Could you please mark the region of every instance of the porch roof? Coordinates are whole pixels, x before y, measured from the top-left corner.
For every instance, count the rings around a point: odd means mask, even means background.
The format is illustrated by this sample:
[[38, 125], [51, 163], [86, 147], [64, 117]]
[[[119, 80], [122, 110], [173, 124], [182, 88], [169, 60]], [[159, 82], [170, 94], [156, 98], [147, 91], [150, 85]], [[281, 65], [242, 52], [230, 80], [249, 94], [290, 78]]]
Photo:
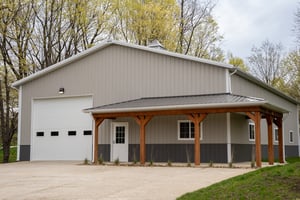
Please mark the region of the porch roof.
[[265, 100], [260, 98], [244, 96], [227, 93], [221, 93], [217, 94], [205, 94], [199, 95], [177, 96], [155, 97], [150, 97], [137, 99], [121, 102], [89, 108], [84, 110], [84, 112], [97, 114], [106, 113], [136, 112], [157, 111], [173, 110], [192, 109], [198, 109], [221, 108], [235, 108], [240, 107], [259, 106], [276, 112], [283, 113], [287, 113], [288, 111], [277, 106], [270, 104]]

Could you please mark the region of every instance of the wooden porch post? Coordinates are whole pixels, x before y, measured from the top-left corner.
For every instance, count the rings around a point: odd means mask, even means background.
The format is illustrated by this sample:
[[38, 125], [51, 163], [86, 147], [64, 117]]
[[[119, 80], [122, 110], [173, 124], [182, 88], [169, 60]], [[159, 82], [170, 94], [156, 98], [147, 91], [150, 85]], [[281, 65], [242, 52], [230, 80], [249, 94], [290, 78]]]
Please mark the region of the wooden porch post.
[[97, 164], [98, 162], [98, 139], [99, 131], [98, 129], [100, 125], [104, 120], [104, 118], [94, 118], [95, 122], [94, 133], [94, 157], [93, 161], [94, 159], [94, 164]]
[[140, 128], [140, 162], [141, 164], [145, 164], [146, 157], [146, 153], [145, 136], [145, 128], [148, 122], [151, 120], [152, 116], [148, 116], [143, 115], [139, 116], [136, 116], [135, 121], [139, 124]]
[[283, 150], [284, 146], [283, 145], [283, 132], [282, 121], [282, 117], [279, 117], [275, 119], [274, 122], [277, 125], [278, 129], [278, 145], [279, 157], [279, 161], [280, 163], [284, 163]]
[[271, 115], [267, 115], [266, 118], [268, 130], [268, 161], [270, 165], [273, 165], [274, 163], [274, 154], [273, 137], [273, 125], [272, 127], [273, 121], [273, 117]]
[[191, 114], [187, 115], [190, 121], [192, 121], [194, 124], [194, 156], [194, 161], [195, 165], [200, 165], [200, 129], [201, 131], [200, 126], [201, 126], [200, 123], [204, 120], [207, 115], [208, 114], [202, 114], [198, 113], [196, 114]]
[[255, 123], [255, 137], [256, 155], [256, 165], [257, 167], [261, 167], [261, 136], [260, 132], [261, 126], [261, 113], [259, 112], [250, 113], [252, 112], [246, 112], [246, 113]]

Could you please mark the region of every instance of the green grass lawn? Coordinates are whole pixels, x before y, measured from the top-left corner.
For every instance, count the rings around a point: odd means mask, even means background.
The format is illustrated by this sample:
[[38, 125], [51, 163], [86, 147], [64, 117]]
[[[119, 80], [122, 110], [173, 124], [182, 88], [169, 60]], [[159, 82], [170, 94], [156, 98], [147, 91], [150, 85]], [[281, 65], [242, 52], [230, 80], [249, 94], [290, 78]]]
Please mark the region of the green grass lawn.
[[206, 188], [201, 189], [191, 193], [188, 193], [178, 198], [178, 200], [215, 199], [273, 199], [300, 199], [300, 158], [286, 159], [290, 163], [282, 166], [267, 167], [242, 175], [232, 178], [210, 186]]
[[[10, 155], [9, 162], [16, 162], [17, 154], [17, 147], [11, 147], [10, 151]], [[0, 163], [4, 162], [3, 161], [3, 151], [1, 148], [0, 153]]]

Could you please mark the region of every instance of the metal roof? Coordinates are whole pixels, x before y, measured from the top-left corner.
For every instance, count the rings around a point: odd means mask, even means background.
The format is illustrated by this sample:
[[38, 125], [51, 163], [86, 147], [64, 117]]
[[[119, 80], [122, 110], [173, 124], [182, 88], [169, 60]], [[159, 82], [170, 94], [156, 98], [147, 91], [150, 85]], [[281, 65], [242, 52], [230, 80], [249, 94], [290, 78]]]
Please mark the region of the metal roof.
[[194, 109], [217, 108], [255, 106], [261, 106], [269, 108], [276, 111], [284, 113], [288, 111], [276, 106], [269, 104], [264, 99], [231, 94], [227, 93], [222, 93], [220, 94], [211, 94], [199, 95], [181, 96], [159, 97], [153, 97], [143, 98], [122, 102], [111, 104], [85, 109], [84, 112], [93, 113], [110, 113], [121, 112], [152, 111], [176, 109]]
[[182, 54], [176, 53], [161, 49], [137, 45], [125, 42], [112, 40], [108, 39], [103, 41], [97, 45], [80, 53], [62, 61], [46, 68], [31, 75], [13, 83], [12, 86], [16, 88], [26, 83], [34, 80], [65, 66], [85, 57], [89, 55], [107, 47], [111, 45], [115, 45], [127, 47], [159, 54], [178, 58], [206, 64], [212, 65], [216, 67], [226, 68], [230, 70], [232, 73], [236, 73], [240, 76], [252, 82], [257, 84], [262, 87], [278, 95], [295, 104], [300, 105], [298, 101], [286, 95], [280, 91], [264, 83], [250, 74], [244, 72], [233, 66], [229, 64], [214, 61], [196, 57]]

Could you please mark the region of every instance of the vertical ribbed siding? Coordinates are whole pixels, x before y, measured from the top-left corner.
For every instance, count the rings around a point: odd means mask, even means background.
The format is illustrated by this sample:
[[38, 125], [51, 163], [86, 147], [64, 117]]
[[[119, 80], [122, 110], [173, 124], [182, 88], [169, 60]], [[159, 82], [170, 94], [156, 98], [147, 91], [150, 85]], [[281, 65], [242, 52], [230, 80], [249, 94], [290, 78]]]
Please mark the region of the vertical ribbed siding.
[[[231, 77], [232, 84], [232, 90], [233, 94], [237, 94], [262, 98], [266, 100], [271, 104], [276, 105], [289, 111], [289, 113], [288, 114], [284, 114], [284, 121], [283, 119], [284, 127], [284, 137], [285, 145], [297, 145], [298, 139], [299, 138], [297, 125], [297, 105], [294, 104], [270, 92], [254, 83], [251, 82], [236, 74], [235, 75]], [[262, 120], [262, 143], [265, 144], [267, 143], [267, 134], [266, 136], [267, 129], [265, 120]], [[289, 143], [288, 139], [288, 134], [289, 130], [293, 130], [295, 134], [294, 133], [295, 138], [294, 143]], [[273, 125], [273, 129], [275, 127], [274, 123]]]
[[[223, 68], [177, 58], [120, 46], [112, 45], [102, 50], [48, 74], [45, 76], [28, 83], [23, 86], [22, 110], [22, 133], [21, 144], [30, 144], [31, 108], [31, 101], [36, 98], [51, 97], [61, 97], [58, 93], [58, 88], [65, 87], [65, 92], [64, 96], [88, 95], [92, 95], [94, 106], [96, 106], [145, 97], [203, 94], [214, 93], [222, 93], [226, 92], [225, 69]], [[110, 132], [109, 121], [107, 120], [101, 127], [100, 131]], [[105, 135], [104, 138], [100, 138], [101, 141], [109, 141], [109, 136]]]

